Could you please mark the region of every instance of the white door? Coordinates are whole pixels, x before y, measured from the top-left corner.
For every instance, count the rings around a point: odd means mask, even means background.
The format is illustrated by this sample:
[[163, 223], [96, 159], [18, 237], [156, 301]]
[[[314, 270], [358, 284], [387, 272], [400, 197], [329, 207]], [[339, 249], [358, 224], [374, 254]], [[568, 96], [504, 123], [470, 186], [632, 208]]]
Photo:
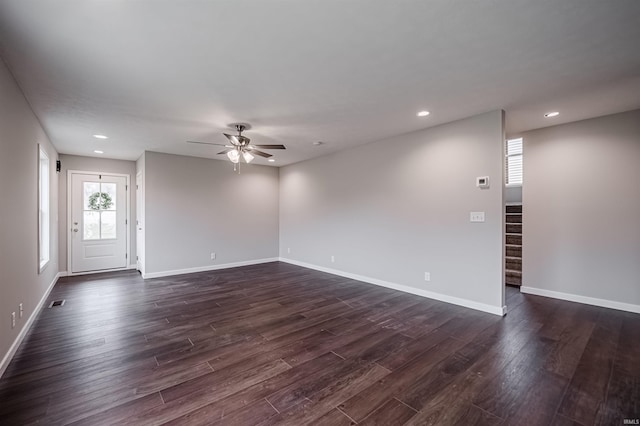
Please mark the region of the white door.
[[126, 221], [127, 201], [126, 177], [106, 175], [71, 173], [71, 268], [72, 272], [83, 272], [110, 269], [123, 268], [127, 266], [127, 225]]

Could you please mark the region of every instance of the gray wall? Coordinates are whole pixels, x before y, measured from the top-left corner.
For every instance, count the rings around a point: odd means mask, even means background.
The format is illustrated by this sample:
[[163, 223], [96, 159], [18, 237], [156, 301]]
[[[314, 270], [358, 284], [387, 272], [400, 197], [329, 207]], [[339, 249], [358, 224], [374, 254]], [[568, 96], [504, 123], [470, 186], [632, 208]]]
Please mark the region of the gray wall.
[[[503, 306], [502, 254], [503, 250], [503, 112], [495, 111], [459, 121], [396, 137], [281, 168], [280, 178], [280, 254], [284, 258], [462, 299], [498, 308]], [[490, 176], [491, 189], [481, 190], [474, 185], [477, 176]], [[469, 223], [470, 211], [485, 211], [486, 223]], [[424, 281], [424, 272], [431, 272], [431, 282]]]
[[640, 305], [640, 110], [613, 115], [523, 133], [525, 147], [524, 166], [526, 181], [523, 190], [523, 286], [632, 304]]
[[522, 203], [522, 186], [512, 186], [510, 187], [505, 187], [505, 203], [509, 204], [518, 203]]
[[[149, 274], [187, 269], [212, 267], [216, 265], [278, 257], [278, 168], [243, 164], [241, 174], [234, 173], [230, 162], [150, 152], [146, 152], [144, 157], [145, 227], [145, 272]], [[216, 252], [216, 260], [210, 260], [210, 252]]]
[[60, 201], [58, 206], [59, 216], [59, 247], [60, 267], [62, 271], [67, 271], [67, 253], [68, 234], [71, 228], [68, 223], [67, 174], [68, 170], [125, 174], [129, 175], [130, 183], [129, 199], [130, 207], [129, 225], [130, 231], [130, 243], [131, 250], [129, 254], [129, 264], [135, 264], [136, 242], [135, 222], [136, 212], [135, 186], [136, 164], [134, 161], [117, 160], [100, 158], [60, 154], [60, 158], [62, 169], [59, 175]]
[[[0, 60], [0, 245], [0, 362], [4, 360], [11, 347], [58, 273], [58, 225], [57, 221], [58, 181], [55, 170], [55, 162], [58, 155], [4, 63]], [[51, 219], [50, 262], [42, 272], [38, 274], [38, 143], [47, 151], [50, 161], [50, 204]], [[10, 312], [16, 312], [16, 327], [11, 329]], [[18, 318], [18, 304], [23, 302], [24, 312], [23, 318]], [[0, 363], [0, 371], [4, 365]]]

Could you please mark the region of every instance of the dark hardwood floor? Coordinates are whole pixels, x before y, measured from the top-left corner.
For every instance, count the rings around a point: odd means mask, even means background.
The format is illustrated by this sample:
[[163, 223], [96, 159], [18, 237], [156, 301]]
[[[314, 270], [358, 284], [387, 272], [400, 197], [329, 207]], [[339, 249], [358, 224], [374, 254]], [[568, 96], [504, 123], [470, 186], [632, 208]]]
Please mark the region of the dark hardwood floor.
[[640, 315], [527, 295], [508, 287], [507, 295], [508, 315], [503, 318], [279, 262], [260, 265], [143, 281], [136, 271], [60, 279], [49, 300], [66, 299], [64, 306], [43, 309], [0, 382], [0, 425], [36, 424], [231, 425], [275, 424], [362, 425], [499, 425], [623, 425], [623, 419], [640, 419]]

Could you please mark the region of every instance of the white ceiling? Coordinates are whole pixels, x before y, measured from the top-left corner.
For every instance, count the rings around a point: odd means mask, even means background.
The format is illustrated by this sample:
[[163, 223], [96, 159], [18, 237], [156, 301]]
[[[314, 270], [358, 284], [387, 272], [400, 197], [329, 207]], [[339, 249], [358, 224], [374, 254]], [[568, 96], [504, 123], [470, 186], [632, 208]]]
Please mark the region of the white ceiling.
[[[276, 167], [368, 142], [501, 108], [507, 111], [507, 132], [512, 133], [636, 108], [640, 108], [640, 1], [634, 0], [349, 0], [223, 0], [217, 1], [163, 0], [0, 0], [0, 51], [57, 149], [62, 153], [95, 156], [94, 149], [103, 149], [105, 157], [135, 160], [145, 150], [215, 158], [215, 147], [185, 144], [188, 139], [225, 143], [222, 133], [233, 122], [250, 122], [254, 128], [245, 134], [255, 143], [284, 143], [288, 150], [276, 153]], [[554, 119], [543, 119], [543, 113], [556, 109], [562, 114]], [[431, 110], [430, 117], [417, 118], [416, 111]], [[108, 142], [92, 138], [95, 133], [108, 134]], [[319, 147], [311, 144], [316, 141], [326, 142]]]

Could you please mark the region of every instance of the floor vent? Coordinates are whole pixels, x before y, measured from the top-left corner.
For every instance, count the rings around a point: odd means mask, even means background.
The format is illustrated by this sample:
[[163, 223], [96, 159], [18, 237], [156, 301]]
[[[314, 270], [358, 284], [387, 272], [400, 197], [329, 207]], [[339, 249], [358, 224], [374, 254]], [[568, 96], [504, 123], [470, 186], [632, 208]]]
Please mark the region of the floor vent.
[[65, 302], [64, 298], [63, 300], [60, 300], [52, 301], [48, 307], [50, 308], [54, 307], [63, 306]]

